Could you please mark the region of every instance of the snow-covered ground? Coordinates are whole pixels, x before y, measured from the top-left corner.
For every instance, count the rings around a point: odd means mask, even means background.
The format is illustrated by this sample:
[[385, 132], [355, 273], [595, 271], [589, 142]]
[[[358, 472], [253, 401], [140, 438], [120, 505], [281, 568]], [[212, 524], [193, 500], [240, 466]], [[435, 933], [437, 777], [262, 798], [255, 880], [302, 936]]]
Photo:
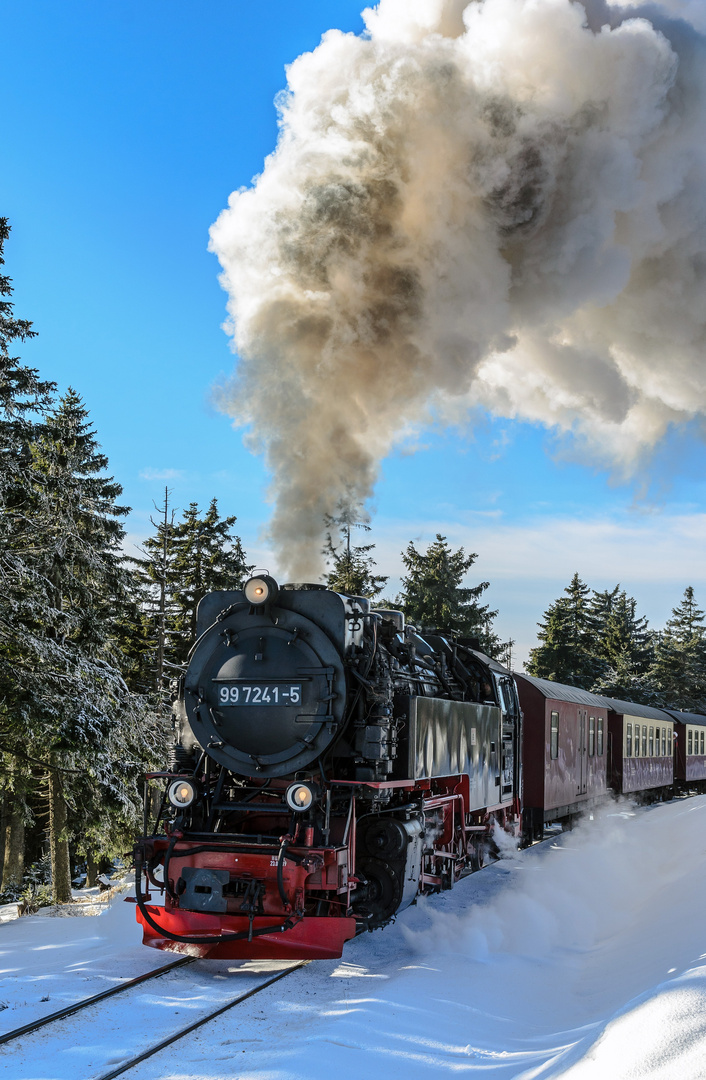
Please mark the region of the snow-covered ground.
[[[418, 1080], [457, 1075], [517, 1080], [704, 1080], [706, 1066], [706, 796], [640, 810], [614, 806], [556, 842], [508, 858], [402, 914], [394, 926], [349, 942], [341, 961], [316, 962], [298, 970], [141, 1065], [129, 1075], [145, 1080], [359, 1080], [362, 1075]], [[0, 1050], [0, 1075], [17, 1080], [74, 1080], [99, 1076], [117, 1062], [287, 966], [199, 961], [92, 1010]], [[116, 900], [99, 918], [30, 917], [0, 926], [2, 1027], [6, 1030], [170, 959], [140, 946], [133, 906]]]

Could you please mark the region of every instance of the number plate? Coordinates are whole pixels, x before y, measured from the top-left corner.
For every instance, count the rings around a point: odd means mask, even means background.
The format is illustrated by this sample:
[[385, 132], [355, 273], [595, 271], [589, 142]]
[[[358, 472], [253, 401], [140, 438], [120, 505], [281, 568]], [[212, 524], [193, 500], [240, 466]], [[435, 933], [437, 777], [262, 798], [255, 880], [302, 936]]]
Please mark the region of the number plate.
[[232, 683], [218, 685], [218, 704], [224, 707], [231, 706], [247, 706], [300, 705], [302, 698], [302, 684], [282, 683]]

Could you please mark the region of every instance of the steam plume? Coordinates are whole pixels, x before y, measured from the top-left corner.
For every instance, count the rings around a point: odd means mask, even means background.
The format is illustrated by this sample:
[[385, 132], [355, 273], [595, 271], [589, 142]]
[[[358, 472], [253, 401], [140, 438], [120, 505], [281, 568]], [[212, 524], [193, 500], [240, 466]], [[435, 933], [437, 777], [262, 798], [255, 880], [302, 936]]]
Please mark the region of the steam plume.
[[368, 33], [361, 37], [332, 31], [288, 69], [288, 91], [280, 99], [281, 129], [278, 145], [251, 188], [235, 192], [210, 233], [229, 296], [230, 330], [239, 359], [236, 375], [222, 391], [222, 406], [250, 429], [273, 474], [275, 503], [271, 532], [285, 568], [296, 578], [317, 573], [323, 515], [360, 509], [372, 492], [380, 460], [401, 436], [433, 415], [452, 415], [479, 404], [507, 417], [526, 417], [572, 433], [626, 472], [675, 423], [703, 416], [706, 404], [704, 349], [706, 254], [706, 49], [696, 26], [657, 7], [608, 8], [601, 0], [581, 4], [558, 0], [384, 0], [364, 13]]

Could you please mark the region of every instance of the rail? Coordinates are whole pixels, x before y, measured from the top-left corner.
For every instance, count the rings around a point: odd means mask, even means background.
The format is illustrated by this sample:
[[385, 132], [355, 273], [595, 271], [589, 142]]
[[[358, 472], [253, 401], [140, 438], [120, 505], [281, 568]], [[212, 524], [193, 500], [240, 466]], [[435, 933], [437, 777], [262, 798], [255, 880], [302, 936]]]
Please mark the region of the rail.
[[74, 1004], [54, 1012], [25, 1025], [0, 1035], [0, 1044], [4, 1044], [22, 1036], [32, 1033], [51, 1023], [56, 1022], [99, 1002], [128, 990], [135, 986], [160, 976], [173, 969], [195, 962], [195, 957], [181, 957], [179, 959], [128, 980], [90, 997], [82, 999]]

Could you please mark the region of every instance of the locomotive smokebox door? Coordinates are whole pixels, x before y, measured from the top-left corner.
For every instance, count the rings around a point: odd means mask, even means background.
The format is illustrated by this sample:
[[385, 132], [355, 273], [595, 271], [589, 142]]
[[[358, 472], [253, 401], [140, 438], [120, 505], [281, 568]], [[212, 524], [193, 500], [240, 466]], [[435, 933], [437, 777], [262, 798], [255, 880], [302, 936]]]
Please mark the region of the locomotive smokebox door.
[[189, 666], [185, 691], [185, 704], [189, 724], [198, 742], [215, 760], [243, 776], [280, 777], [307, 767], [325, 752], [338, 735], [345, 702], [345, 676], [340, 655], [325, 633], [309, 618], [273, 604], [264, 612], [244, 603], [222, 621], [214, 624], [199, 641]]

